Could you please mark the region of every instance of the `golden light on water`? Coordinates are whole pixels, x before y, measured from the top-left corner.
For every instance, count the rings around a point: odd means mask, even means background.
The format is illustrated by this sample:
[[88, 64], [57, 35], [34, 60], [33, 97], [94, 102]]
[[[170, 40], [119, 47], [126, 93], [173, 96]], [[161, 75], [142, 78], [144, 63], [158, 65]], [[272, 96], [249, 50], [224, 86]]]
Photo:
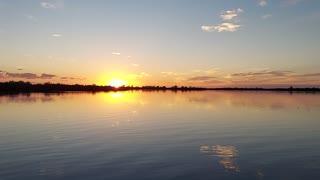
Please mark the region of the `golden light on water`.
[[125, 95], [125, 93], [121, 92], [112, 92], [108, 94], [114, 99], [116, 99], [123, 98]]

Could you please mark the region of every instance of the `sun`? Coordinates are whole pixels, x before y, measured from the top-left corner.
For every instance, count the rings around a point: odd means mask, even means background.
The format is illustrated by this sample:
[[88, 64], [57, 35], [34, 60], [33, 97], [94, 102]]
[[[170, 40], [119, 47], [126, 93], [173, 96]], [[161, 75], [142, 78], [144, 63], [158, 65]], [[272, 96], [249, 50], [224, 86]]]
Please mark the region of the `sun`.
[[107, 85], [112, 86], [116, 88], [118, 88], [127, 84], [128, 83], [124, 80], [120, 79], [111, 79], [107, 84]]

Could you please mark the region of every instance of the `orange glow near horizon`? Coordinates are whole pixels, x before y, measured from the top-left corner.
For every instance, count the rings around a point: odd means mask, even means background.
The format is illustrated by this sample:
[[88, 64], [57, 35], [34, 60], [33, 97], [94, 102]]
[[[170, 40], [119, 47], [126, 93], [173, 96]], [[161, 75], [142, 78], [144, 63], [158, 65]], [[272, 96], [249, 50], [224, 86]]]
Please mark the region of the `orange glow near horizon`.
[[108, 81], [107, 85], [108, 85], [118, 88], [122, 86], [127, 85], [127, 82], [125, 80], [119, 79], [112, 79]]

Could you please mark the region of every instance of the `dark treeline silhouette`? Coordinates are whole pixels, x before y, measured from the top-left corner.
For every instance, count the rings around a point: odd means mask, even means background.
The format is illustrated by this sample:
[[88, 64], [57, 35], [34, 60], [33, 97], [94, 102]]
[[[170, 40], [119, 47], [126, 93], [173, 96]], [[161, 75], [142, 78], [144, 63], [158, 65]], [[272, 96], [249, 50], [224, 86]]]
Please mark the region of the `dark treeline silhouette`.
[[180, 90], [182, 91], [197, 90], [207, 90], [204, 88], [194, 87], [190, 87], [180, 86], [182, 87], [174, 86], [170, 87], [162, 86], [140, 86], [142, 87], [134, 86], [122, 86], [117, 88], [112, 86], [108, 86], [90, 85], [82, 85], [76, 84], [72, 85], [64, 84], [57, 83], [57, 84], [50, 83], [38, 84], [31, 84], [30, 82], [18, 81], [10, 81], [8, 82], [0, 82], [0, 92], [10, 93], [23, 92], [53, 92], [76, 91], [88, 91], [92, 92], [105, 91], [114, 91], [137, 90], [172, 90], [176, 91]]
[[7, 93], [31, 92], [54, 92], [77, 91], [86, 91], [90, 92], [107, 91], [114, 91], [137, 90], [159, 90], [157, 91], [163, 90], [182, 91], [217, 90], [224, 90], [247, 91], [291, 91], [289, 92], [296, 91], [302, 91], [315, 92], [320, 91], [320, 88], [295, 88], [291, 87], [287, 88], [235, 88], [237, 87], [231, 88], [204, 88], [200, 87], [182, 86], [179, 87], [177, 86], [168, 87], [164, 86], [122, 86], [117, 88], [110, 86], [88, 85], [81, 85], [77, 84], [71, 85], [57, 83], [57, 84], [48, 83], [40, 84], [33, 84], [29, 82], [17, 81], [10, 81], [8, 82], [0, 82], [0, 92]]

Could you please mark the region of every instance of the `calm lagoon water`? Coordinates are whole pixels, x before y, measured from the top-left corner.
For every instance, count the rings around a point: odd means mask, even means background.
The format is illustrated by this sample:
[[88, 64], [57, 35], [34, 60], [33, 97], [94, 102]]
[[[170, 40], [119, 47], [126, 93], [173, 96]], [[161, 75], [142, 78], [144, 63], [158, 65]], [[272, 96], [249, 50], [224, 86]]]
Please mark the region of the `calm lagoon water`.
[[320, 94], [277, 92], [216, 91], [184, 92], [155, 92], [130, 91], [126, 92], [95, 93], [29, 94], [0, 96], [0, 180], [74, 179], [81, 180], [101, 179], [120, 180], [131, 179], [135, 180], [154, 179], [164, 180], [169, 179], [246, 179], [320, 179]]

